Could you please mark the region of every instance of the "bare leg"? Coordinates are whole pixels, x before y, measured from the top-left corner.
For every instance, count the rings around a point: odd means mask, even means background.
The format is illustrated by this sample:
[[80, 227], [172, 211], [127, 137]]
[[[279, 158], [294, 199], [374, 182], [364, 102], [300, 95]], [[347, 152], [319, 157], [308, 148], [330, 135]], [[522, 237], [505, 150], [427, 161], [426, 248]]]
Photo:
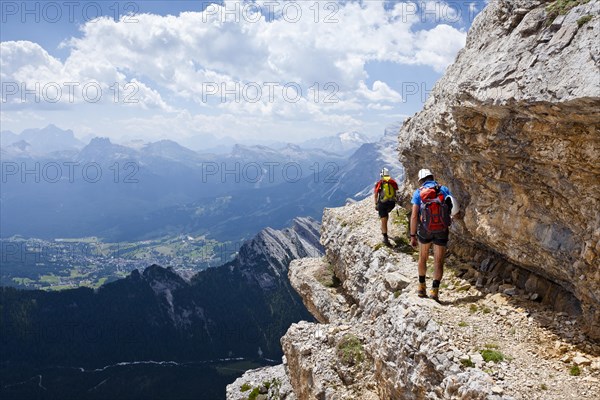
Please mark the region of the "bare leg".
[[387, 231], [388, 217], [384, 217], [382, 218], [381, 219], [381, 230], [382, 234], [387, 234]]
[[427, 267], [426, 263], [428, 258], [429, 252], [430, 246], [431, 248], [431, 243], [425, 244], [419, 243], [419, 253], [418, 272], [419, 276], [425, 276], [426, 274]]
[[434, 280], [442, 281], [443, 272], [444, 260], [446, 252], [446, 246], [434, 245]]

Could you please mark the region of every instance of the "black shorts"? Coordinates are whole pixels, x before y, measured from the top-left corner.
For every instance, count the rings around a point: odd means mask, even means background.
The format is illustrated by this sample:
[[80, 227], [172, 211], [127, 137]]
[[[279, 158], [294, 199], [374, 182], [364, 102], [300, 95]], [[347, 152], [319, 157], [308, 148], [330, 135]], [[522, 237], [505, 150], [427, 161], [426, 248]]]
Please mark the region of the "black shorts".
[[449, 237], [449, 232], [447, 229], [445, 232], [437, 233], [430, 233], [426, 232], [420, 225], [417, 231], [417, 237], [420, 243], [424, 244], [433, 243], [435, 245], [443, 246], [447, 246], [448, 241]]
[[386, 218], [388, 217], [390, 212], [394, 209], [396, 205], [394, 201], [389, 201], [391, 202], [379, 202], [378, 205], [378, 209], [379, 217], [382, 218]]

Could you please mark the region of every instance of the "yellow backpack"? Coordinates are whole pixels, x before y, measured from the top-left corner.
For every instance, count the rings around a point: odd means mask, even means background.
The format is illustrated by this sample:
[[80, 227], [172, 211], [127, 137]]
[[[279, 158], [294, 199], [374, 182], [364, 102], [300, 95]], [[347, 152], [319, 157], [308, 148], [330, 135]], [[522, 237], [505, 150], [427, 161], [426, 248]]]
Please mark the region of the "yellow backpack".
[[388, 181], [392, 178], [388, 176], [384, 176], [382, 179], [383, 182], [382, 182], [380, 190], [379, 197], [380, 202], [396, 201], [396, 191], [394, 187]]

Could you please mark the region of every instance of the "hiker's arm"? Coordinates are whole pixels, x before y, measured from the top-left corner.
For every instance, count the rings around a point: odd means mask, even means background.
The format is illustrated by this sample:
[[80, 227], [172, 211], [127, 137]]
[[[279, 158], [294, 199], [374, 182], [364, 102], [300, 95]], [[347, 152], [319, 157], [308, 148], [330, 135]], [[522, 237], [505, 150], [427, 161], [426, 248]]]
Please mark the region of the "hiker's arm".
[[411, 218], [410, 229], [410, 233], [411, 237], [416, 234], [417, 230], [419, 207], [418, 205], [413, 204], [412, 209]]
[[457, 200], [451, 195], [450, 195], [446, 197], [448, 198], [450, 203], [451, 203], [450, 208], [451, 206], [451, 215], [454, 219], [458, 215], [460, 211], [460, 207]]
[[417, 246], [417, 240], [416, 236], [418, 220], [419, 209], [419, 205], [413, 204], [412, 208], [411, 219], [409, 230], [410, 236], [410, 241], [412, 246]]
[[374, 190], [374, 202], [376, 206], [378, 202], [378, 194], [380, 182], [378, 182], [375, 187]]

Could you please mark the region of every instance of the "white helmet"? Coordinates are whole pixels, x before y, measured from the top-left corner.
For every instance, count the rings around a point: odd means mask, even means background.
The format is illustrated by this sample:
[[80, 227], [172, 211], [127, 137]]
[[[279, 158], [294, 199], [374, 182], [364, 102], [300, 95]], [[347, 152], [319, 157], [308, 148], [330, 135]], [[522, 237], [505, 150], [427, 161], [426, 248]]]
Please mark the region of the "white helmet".
[[421, 169], [418, 173], [418, 179], [419, 181], [426, 177], [431, 176], [433, 176], [433, 173], [428, 169]]
[[380, 173], [380, 176], [383, 177], [385, 176], [389, 176], [389, 170], [385, 167], [383, 167]]

